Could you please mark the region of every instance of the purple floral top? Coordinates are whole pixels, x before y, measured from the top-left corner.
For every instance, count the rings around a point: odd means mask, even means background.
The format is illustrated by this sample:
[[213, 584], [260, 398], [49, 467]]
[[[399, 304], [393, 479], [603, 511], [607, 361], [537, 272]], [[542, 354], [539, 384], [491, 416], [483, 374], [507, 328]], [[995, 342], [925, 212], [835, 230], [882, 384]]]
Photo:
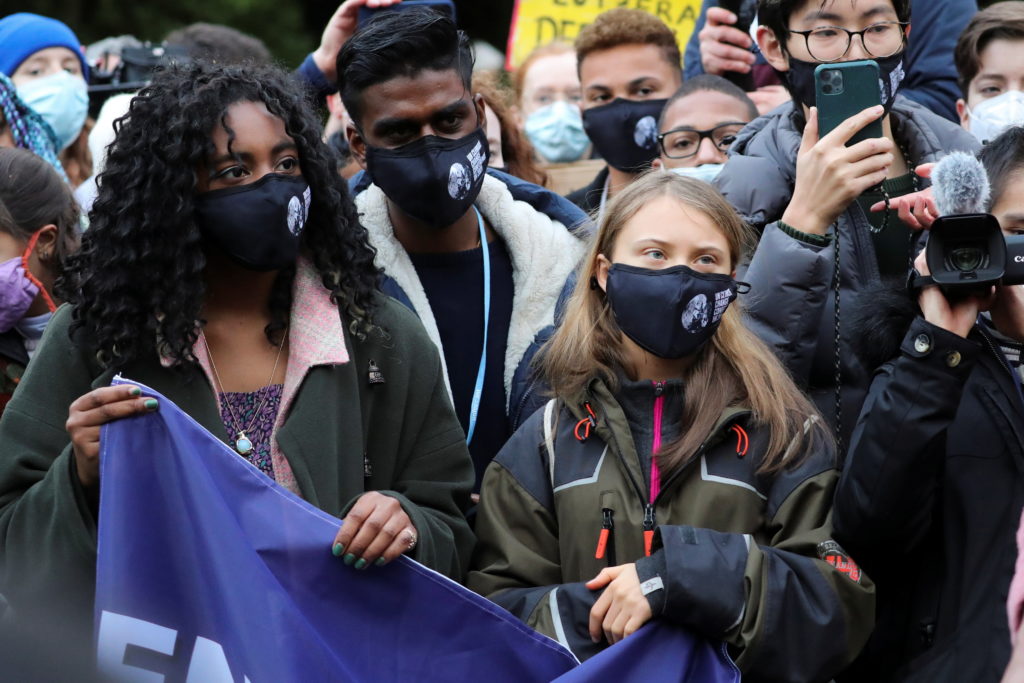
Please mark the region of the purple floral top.
[[[229, 439], [229, 444], [234, 445], [240, 430], [244, 430], [253, 447], [248, 454], [242, 456], [273, 480], [274, 478], [271, 456], [271, 438], [283, 392], [283, 384], [276, 384], [266, 386], [253, 392], [224, 392], [219, 395], [222, 421], [225, 426]], [[253, 416], [257, 408], [261, 409], [258, 417]]]

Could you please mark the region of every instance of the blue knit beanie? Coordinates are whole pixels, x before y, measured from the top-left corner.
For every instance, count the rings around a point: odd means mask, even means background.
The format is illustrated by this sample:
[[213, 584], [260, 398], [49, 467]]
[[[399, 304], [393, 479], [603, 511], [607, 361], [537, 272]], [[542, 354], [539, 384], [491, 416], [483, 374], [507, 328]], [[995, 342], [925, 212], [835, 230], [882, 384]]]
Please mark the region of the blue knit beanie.
[[0, 20], [0, 72], [10, 77], [22, 63], [34, 53], [50, 47], [64, 47], [70, 49], [80, 61], [84, 78], [88, 81], [89, 71], [80, 43], [70, 28], [61, 21], [35, 14], [22, 12], [9, 15]]

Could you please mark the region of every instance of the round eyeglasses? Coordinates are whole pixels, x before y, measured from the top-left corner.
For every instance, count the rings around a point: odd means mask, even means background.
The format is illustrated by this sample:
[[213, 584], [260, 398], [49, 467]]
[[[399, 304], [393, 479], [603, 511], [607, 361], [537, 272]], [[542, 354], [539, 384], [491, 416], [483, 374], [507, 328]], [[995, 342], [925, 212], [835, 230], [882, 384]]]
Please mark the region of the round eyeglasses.
[[737, 135], [746, 124], [742, 122], [726, 122], [707, 130], [698, 130], [691, 127], [681, 127], [673, 129], [659, 135], [658, 140], [664, 154], [667, 158], [680, 159], [691, 157], [697, 154], [702, 140], [707, 137], [716, 148], [725, 153], [735, 140]]
[[848, 52], [852, 43], [853, 36], [860, 36], [863, 47], [871, 57], [884, 58], [894, 55], [904, 47], [906, 42], [906, 28], [909, 22], [885, 21], [872, 24], [859, 31], [852, 31], [843, 27], [825, 26], [805, 31], [790, 31], [804, 37], [808, 53], [818, 62], [834, 62], [843, 58]]

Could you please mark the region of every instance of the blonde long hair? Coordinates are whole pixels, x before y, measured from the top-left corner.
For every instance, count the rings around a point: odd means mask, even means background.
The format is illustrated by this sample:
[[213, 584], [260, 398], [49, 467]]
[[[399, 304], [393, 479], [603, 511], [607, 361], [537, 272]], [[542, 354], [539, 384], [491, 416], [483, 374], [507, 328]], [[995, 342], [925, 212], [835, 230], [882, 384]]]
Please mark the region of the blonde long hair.
[[[667, 474], [687, 463], [707, 437], [726, 408], [744, 404], [752, 410], [755, 424], [769, 431], [770, 439], [758, 471], [770, 474], [798, 461], [820, 438], [830, 443], [831, 437], [813, 404], [801, 392], [771, 350], [743, 325], [740, 302], [734, 302], [727, 310], [711, 342], [698, 351], [696, 360], [683, 375], [685, 390], [681, 436], [658, 453], [660, 469]], [[616, 369], [627, 367], [622, 346], [623, 334], [613, 317], [604, 291], [591, 285], [597, 273], [598, 254], [610, 260], [616, 241], [625, 224], [644, 206], [664, 195], [708, 216], [721, 231], [729, 245], [732, 269], [755, 242], [754, 234], [719, 193], [706, 183], [671, 173], [652, 171], [630, 184], [608, 204], [566, 310], [563, 321], [540, 355], [540, 368], [556, 397], [578, 396], [594, 378], [601, 378], [615, 390], [618, 382]]]

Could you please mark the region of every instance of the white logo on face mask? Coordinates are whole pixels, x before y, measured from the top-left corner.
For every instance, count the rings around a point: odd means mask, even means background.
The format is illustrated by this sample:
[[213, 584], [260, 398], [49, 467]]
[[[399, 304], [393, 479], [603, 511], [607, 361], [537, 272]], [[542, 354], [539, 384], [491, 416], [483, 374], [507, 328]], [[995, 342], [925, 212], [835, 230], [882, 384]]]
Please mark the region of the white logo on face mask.
[[484, 173], [486, 160], [483, 149], [482, 143], [478, 142], [474, 147], [467, 155], [467, 161], [469, 162], [472, 172], [472, 182], [474, 182]]
[[732, 289], [725, 289], [716, 293], [715, 298], [715, 308], [712, 317], [712, 322], [717, 323], [721, 318], [725, 311], [732, 301]]
[[311, 195], [310, 187], [304, 190], [302, 197], [297, 196], [293, 196], [289, 202], [288, 207], [287, 223], [289, 231], [294, 235], [298, 235], [304, 226], [308, 218], [309, 206]]
[[705, 294], [698, 294], [688, 303], [682, 315], [681, 320], [684, 329], [691, 333], [698, 333], [708, 326], [709, 320], [708, 300]]
[[634, 131], [634, 141], [637, 146], [644, 149], [651, 149], [655, 147], [657, 143], [657, 122], [653, 116], [647, 116], [637, 121]]
[[461, 200], [467, 196], [472, 186], [472, 181], [469, 170], [462, 164], [457, 162], [452, 164], [449, 171], [448, 188], [448, 192], [451, 198], [457, 200]]
[[467, 166], [457, 162], [452, 164], [449, 170], [448, 193], [452, 199], [461, 200], [468, 196], [474, 184], [483, 174], [485, 170], [486, 156], [484, 152], [482, 143], [478, 142], [466, 156]]

